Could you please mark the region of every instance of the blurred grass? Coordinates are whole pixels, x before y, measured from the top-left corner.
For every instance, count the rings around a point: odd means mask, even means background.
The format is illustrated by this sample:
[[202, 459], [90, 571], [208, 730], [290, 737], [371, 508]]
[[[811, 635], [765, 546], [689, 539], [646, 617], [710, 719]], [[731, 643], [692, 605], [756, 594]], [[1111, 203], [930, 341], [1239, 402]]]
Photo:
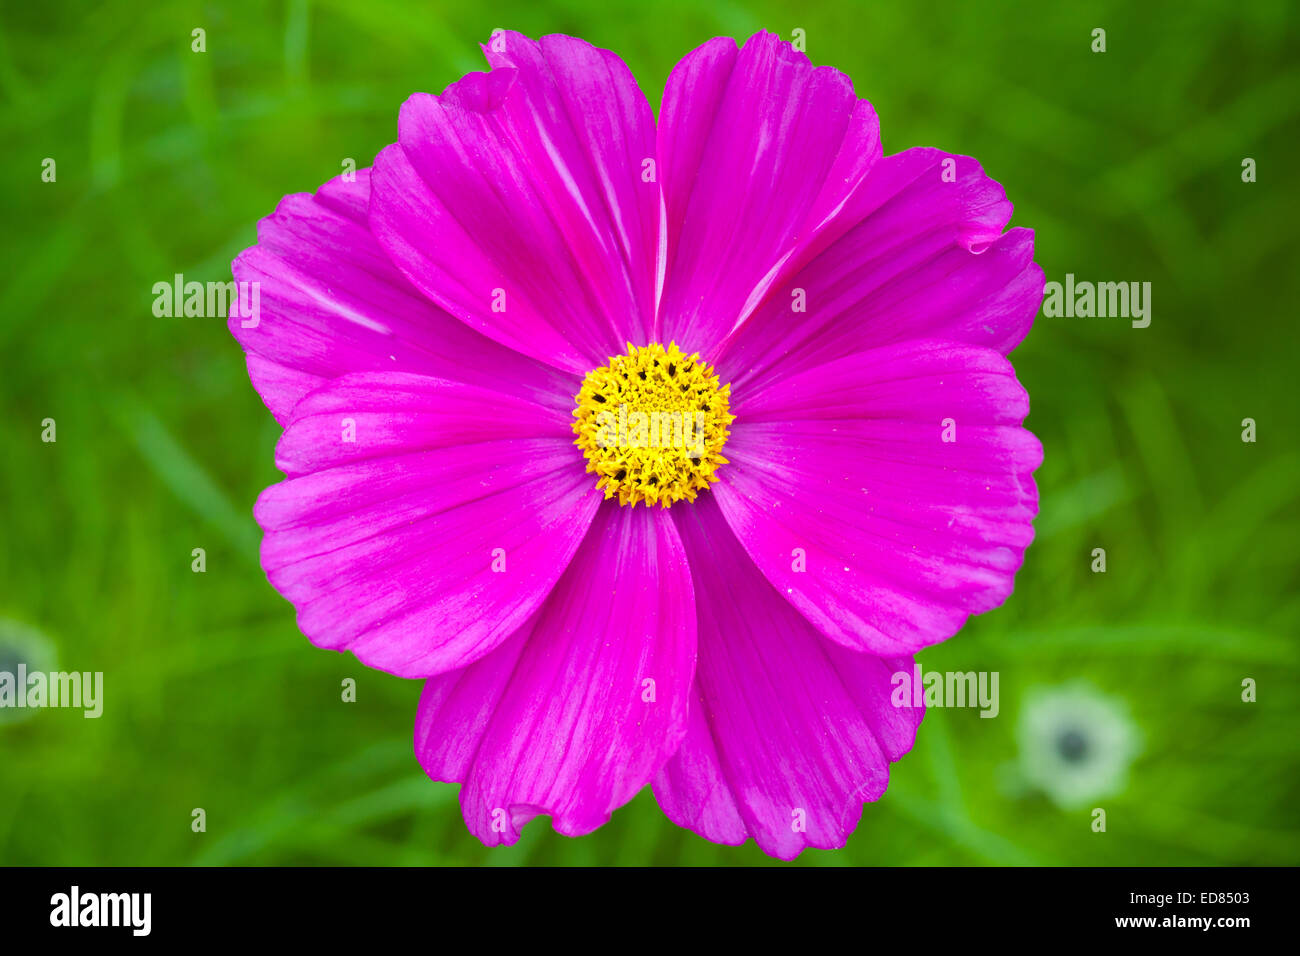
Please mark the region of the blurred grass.
[[[150, 286], [177, 273], [219, 280], [283, 193], [315, 189], [350, 156], [363, 166], [395, 136], [396, 108], [412, 90], [436, 91], [482, 62], [476, 46], [497, 26], [581, 35], [624, 56], [655, 104], [675, 60], [712, 35], [806, 29], [810, 57], [845, 71], [880, 113], [886, 152], [929, 144], [976, 156], [1007, 187], [1049, 277], [1153, 282], [1153, 324], [1140, 331], [1119, 320], [1043, 319], [1013, 358], [1034, 402], [1029, 425], [1046, 445], [1039, 535], [1008, 603], [920, 657], [925, 668], [1001, 672], [1002, 719], [934, 709], [880, 804], [869, 806], [846, 852], [805, 852], [801, 864], [1191, 864], [1300, 862], [1298, 487], [1295, 390], [1300, 63], [1296, 4], [860, 4], [505, 2], [492, 7], [390, 2], [79, 4], [6, 5], [0, 19], [0, 120], [6, 273], [0, 285], [0, 615], [42, 629], [57, 646], [62, 666], [107, 671], [104, 718], [54, 710], [0, 729], [0, 863], [97, 864], [767, 863], [754, 847], [717, 848], [670, 825], [645, 792], [592, 837], [569, 841], [535, 822], [516, 847], [488, 852], [463, 830], [453, 787], [426, 782], [409, 750], [418, 687], [309, 646], [258, 570], [251, 502], [272, 481], [275, 426], [248, 384], [240, 353], [219, 319], [154, 319]], [[1025, 689], [1081, 677], [1128, 702], [1146, 743], [1124, 794], [1107, 801], [1108, 833], [1032, 794], [1009, 793], [1001, 779], [1015, 758], [1014, 721]], [[1092, 548], [1107, 548], [1108, 573], [1089, 573]], [[193, 27], [207, 29], [207, 54], [188, 52]], [[1108, 29], [1108, 52], [1090, 53], [1090, 30]], [[1239, 702], [1242, 678], [1258, 681], [1258, 703]], [[1242, 418], [1258, 421], [1259, 443], [1240, 442]], [[58, 420], [58, 443], [39, 442], [43, 418]], [[41, 159], [57, 159], [58, 183], [40, 182]], [[1240, 182], [1244, 156], [1258, 160], [1259, 182]], [[207, 573], [190, 573], [192, 548], [207, 549]], [[207, 810], [207, 833], [190, 832], [191, 808]], [[357, 679], [358, 703], [339, 701], [344, 677]]]

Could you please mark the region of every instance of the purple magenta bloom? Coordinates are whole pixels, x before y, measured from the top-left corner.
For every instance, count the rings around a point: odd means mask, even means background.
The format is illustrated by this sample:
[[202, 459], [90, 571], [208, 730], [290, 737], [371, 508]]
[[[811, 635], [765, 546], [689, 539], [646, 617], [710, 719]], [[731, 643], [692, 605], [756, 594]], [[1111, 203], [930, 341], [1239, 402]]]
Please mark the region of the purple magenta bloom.
[[[891, 706], [891, 675], [912, 670], [912, 656], [1006, 599], [1031, 537], [1041, 445], [1022, 425], [1029, 403], [1006, 356], [1028, 332], [1044, 291], [1030, 229], [1007, 229], [1012, 205], [974, 159], [921, 148], [883, 158], [876, 114], [839, 71], [816, 66], [773, 35], [711, 40], [687, 56], [669, 76], [659, 121], [622, 60], [573, 37], [499, 34], [485, 51], [492, 71], [467, 75], [438, 96], [416, 93], [401, 108], [397, 138], [368, 169], [283, 200], [233, 266], [236, 280], [261, 283], [258, 320], [230, 319], [255, 387], [283, 429], [275, 460], [287, 477], [259, 497], [263, 567], [311, 641], [425, 685], [415, 725], [415, 754], [432, 779], [459, 782], [465, 823], [486, 844], [514, 843], [527, 820], [544, 813], [564, 835], [590, 833], [648, 783], [669, 819], [716, 843], [739, 844], [752, 836], [766, 853], [789, 860], [806, 847], [841, 847], [916, 736], [921, 710]], [[615, 410], [696, 417], [698, 448], [604, 432]]]

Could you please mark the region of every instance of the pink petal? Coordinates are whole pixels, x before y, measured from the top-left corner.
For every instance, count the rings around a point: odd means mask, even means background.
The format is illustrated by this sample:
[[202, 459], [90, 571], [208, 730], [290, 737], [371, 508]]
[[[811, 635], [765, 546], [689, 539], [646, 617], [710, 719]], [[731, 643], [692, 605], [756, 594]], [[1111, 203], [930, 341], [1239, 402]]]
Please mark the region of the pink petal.
[[607, 505], [599, 511], [587, 539], [538, 616], [493, 653], [469, 667], [427, 681], [416, 720], [415, 750], [427, 773], [435, 780], [462, 781], [461, 800], [467, 827], [487, 845], [515, 843], [524, 824], [538, 814], [551, 814], [555, 830], [570, 837], [595, 830], [644, 786], [675, 751], [685, 731], [695, 654], [695, 612], [690, 573], [678, 534], [665, 511]]
[[770, 33], [752, 36], [739, 51], [728, 37], [711, 40], [681, 60], [668, 79], [660, 118], [659, 151], [667, 214], [668, 266], [661, 313], [661, 341], [676, 340], [684, 349], [708, 351], [741, 321], [769, 286], [829, 238], [824, 235], [880, 154], [879, 126], [871, 105], [856, 98], [849, 78], [829, 67], [813, 67], [805, 55]]
[[[907, 654], [955, 634], [968, 616], [996, 607], [1012, 592], [1014, 575], [1032, 538], [1038, 497], [1031, 473], [1041, 463], [1042, 447], [1021, 425], [1029, 403], [1008, 362], [992, 349], [919, 340], [842, 358], [741, 398], [725, 455], [731, 460], [712, 491], [733, 529], [772, 584], [826, 636], [851, 648], [882, 655]], [[955, 422], [955, 441], [945, 441], [945, 419]]]
[[706, 495], [677, 518], [694, 579], [699, 621], [699, 656], [688, 734], [654, 783], [655, 796], [670, 819], [712, 841], [735, 845], [752, 836], [766, 854], [790, 860], [806, 847], [842, 847], [860, 819], [863, 802], [878, 799], [887, 787], [889, 764], [910, 750], [923, 708], [896, 708], [890, 703], [892, 674], [913, 671], [911, 658], [884, 659], [851, 651], [825, 640], [779, 596], [739, 545], [714, 501]]
[[660, 215], [659, 185], [642, 180], [643, 161], [655, 158], [654, 122], [650, 107], [626, 66], [614, 55], [571, 37], [548, 36], [535, 43], [516, 33], [502, 33], [493, 42], [504, 42], [505, 53], [487, 53], [493, 72], [467, 74], [439, 96], [415, 94], [402, 105], [398, 143], [383, 150], [376, 161], [370, 226], [391, 257], [426, 295], [465, 322], [498, 341], [555, 366], [581, 375], [623, 350], [627, 341], [644, 342], [653, 318]]
[[286, 195], [272, 215], [259, 222], [259, 243], [241, 253], [231, 267], [237, 282], [260, 283], [260, 308], [255, 320], [232, 313], [227, 326], [247, 352], [250, 379], [277, 420], [285, 425], [296, 402], [329, 379], [354, 371], [411, 371], [481, 385], [505, 386], [515, 393], [558, 408], [570, 408], [578, 383], [571, 378], [504, 348], [470, 329], [430, 303], [395, 268], [369, 232], [367, 222], [371, 171], [362, 169], [351, 184], [338, 177], [311, 194]]
[[[732, 382], [734, 390], [758, 389], [770, 382], [845, 355], [908, 339], [946, 339], [1010, 352], [1027, 334], [1042, 300], [1043, 272], [1033, 261], [1033, 232], [1019, 228], [1002, 233], [1013, 212], [1002, 186], [986, 176], [976, 160], [931, 149], [912, 149], [877, 162], [853, 201], [854, 225], [807, 265], [781, 283], [716, 357], [723, 380]], [[796, 311], [796, 292], [801, 290], [804, 311]]]
[[301, 631], [319, 646], [354, 652], [365, 664], [406, 677], [423, 677], [463, 666], [481, 657], [519, 628], [541, 605], [577, 549], [601, 499], [568, 432], [562, 414], [506, 394], [414, 375], [369, 373], [341, 377], [299, 402], [277, 448], [277, 461], [292, 477], [265, 490], [254, 511], [263, 530], [262, 563], [274, 587], [297, 607]]
[[246, 365], [250, 380], [255, 390], [278, 423], [283, 426], [288, 423], [293, 408], [303, 396], [327, 383], [330, 377], [307, 372], [267, 359], [253, 351], [246, 351]]

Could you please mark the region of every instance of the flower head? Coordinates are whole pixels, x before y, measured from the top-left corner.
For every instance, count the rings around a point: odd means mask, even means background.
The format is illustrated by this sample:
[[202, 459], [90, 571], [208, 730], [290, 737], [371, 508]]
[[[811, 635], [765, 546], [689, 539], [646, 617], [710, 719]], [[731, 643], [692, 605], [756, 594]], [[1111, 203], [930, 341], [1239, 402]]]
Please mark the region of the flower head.
[[658, 344], [640, 347], [629, 345], [627, 354], [613, 357], [609, 363], [587, 374], [578, 393], [573, 430], [587, 460], [587, 471], [597, 474], [606, 499], [617, 496], [620, 504], [660, 504], [666, 508], [678, 500], [694, 501], [699, 492], [718, 480], [716, 470], [727, 461], [720, 453], [729, 435], [728, 426], [736, 418], [729, 413], [729, 386], [720, 386], [716, 373], [696, 355], [685, 355], [672, 342], [667, 349]]
[[867, 802], [884, 793], [890, 763], [911, 748], [921, 714], [889, 705], [890, 677], [919, 649], [955, 634], [967, 617], [1003, 602], [1031, 538], [1041, 446], [1021, 425], [1029, 404], [1005, 356], [1028, 331], [1044, 288], [1028, 229], [1006, 230], [1012, 204], [974, 160], [923, 148], [883, 157], [875, 112], [839, 71], [813, 65], [776, 36], [711, 40], [687, 56], [669, 76], [659, 120], [619, 58], [575, 38], [501, 33], [485, 51], [492, 70], [465, 76], [439, 95], [415, 94], [401, 107], [397, 138], [368, 169], [283, 201], [233, 267], [237, 280], [261, 283], [260, 321], [230, 320], [257, 390], [284, 429], [275, 457], [286, 478], [259, 497], [263, 566], [312, 641], [404, 677], [427, 678], [415, 725], [415, 754], [432, 779], [460, 782], [465, 823], [486, 844], [510, 843], [540, 813], [565, 835], [589, 833], [648, 783], [670, 819], [717, 843], [756, 842], [777, 857], [844, 844]]
[[[8, 682], [14, 694], [25, 695], [28, 689], [22, 675], [50, 672], [55, 668], [56, 652], [51, 642], [40, 632], [12, 620], [0, 619], [0, 676], [0, 680]], [[31, 717], [35, 711], [29, 708], [13, 706], [0, 706], [0, 725], [17, 723]], [[12, 700], [3, 702], [12, 705]]]
[[1071, 810], [1122, 792], [1127, 782], [1127, 770], [1140, 751], [1140, 735], [1121, 700], [1104, 695], [1086, 683], [1076, 683], [1054, 688], [1036, 688], [1027, 697], [1017, 726], [1020, 745], [1020, 773], [1025, 782], [1047, 794], [1060, 807]]

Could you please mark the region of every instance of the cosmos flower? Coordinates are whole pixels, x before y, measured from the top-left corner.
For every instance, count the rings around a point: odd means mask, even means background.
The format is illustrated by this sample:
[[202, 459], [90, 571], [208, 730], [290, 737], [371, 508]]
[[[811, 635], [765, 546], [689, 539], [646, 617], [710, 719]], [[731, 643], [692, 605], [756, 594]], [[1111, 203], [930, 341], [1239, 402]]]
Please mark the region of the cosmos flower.
[[1123, 701], [1103, 694], [1086, 683], [1073, 683], [1061, 687], [1035, 688], [1027, 695], [1018, 724], [1020, 775], [1024, 782], [1048, 795], [1061, 809], [1076, 809], [1122, 792], [1127, 783], [1128, 768], [1141, 750], [1140, 735]]
[[405, 678], [427, 678], [415, 725], [415, 754], [432, 779], [458, 782], [465, 823], [486, 844], [509, 844], [536, 814], [567, 836], [592, 832], [648, 783], [669, 819], [716, 843], [756, 841], [767, 854], [790, 859], [806, 847], [841, 847], [914, 739], [921, 713], [889, 705], [891, 674], [912, 668], [911, 655], [1006, 599], [1032, 533], [1040, 444], [1021, 427], [1029, 402], [1005, 356], [1028, 332], [1044, 289], [1028, 229], [1006, 229], [1013, 206], [973, 159], [922, 148], [883, 158], [876, 114], [845, 77], [770, 35], [708, 41], [671, 71], [658, 121], [623, 61], [576, 38], [498, 33], [485, 50], [491, 71], [466, 75], [440, 95], [414, 94], [400, 109], [397, 143], [382, 150], [371, 168], [283, 200], [233, 266], [236, 280], [261, 283], [259, 320], [230, 319], [254, 385], [283, 429], [275, 460], [287, 477], [259, 497], [263, 566], [311, 641]]

